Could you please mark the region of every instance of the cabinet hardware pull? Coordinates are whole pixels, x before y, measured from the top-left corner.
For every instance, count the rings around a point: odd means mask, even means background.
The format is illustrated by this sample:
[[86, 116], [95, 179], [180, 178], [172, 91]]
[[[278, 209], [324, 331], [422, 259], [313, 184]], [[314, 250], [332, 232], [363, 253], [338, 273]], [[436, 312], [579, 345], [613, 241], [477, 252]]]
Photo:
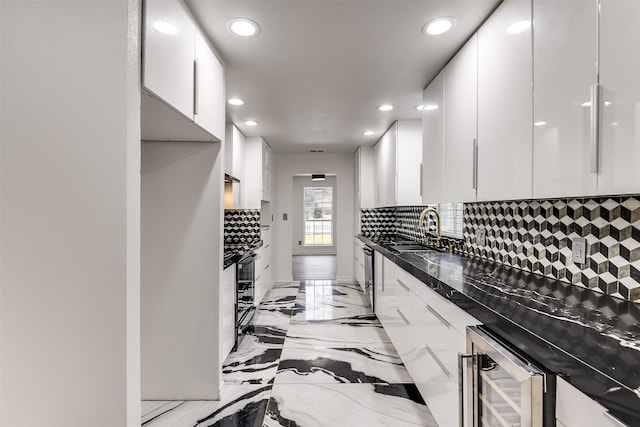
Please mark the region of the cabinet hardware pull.
[[270, 266], [270, 264], [267, 264], [267, 265], [264, 270], [266, 271]]
[[426, 304], [426, 308], [437, 318], [444, 324], [448, 327], [452, 327], [451, 323], [446, 320], [446, 318], [445, 318], [433, 308], [430, 305]]
[[194, 115], [198, 114], [199, 107], [198, 86], [198, 68], [197, 59], [194, 59], [193, 64], [193, 79], [194, 83], [193, 104]]
[[464, 363], [465, 359], [470, 359], [475, 356], [468, 354], [464, 354], [458, 353], [458, 394], [459, 400], [458, 404], [459, 414], [459, 427], [465, 427], [464, 418]]
[[599, 154], [600, 132], [600, 84], [594, 84], [591, 88], [591, 101], [590, 109], [591, 117], [590, 129], [591, 145], [591, 173], [599, 173]]
[[407, 292], [410, 291], [408, 287], [399, 279], [396, 279], [396, 282], [402, 286]]
[[430, 347], [429, 345], [425, 345], [425, 348], [427, 351], [438, 365], [439, 365], [440, 369], [444, 372], [447, 377], [451, 377], [451, 373], [443, 363], [437, 356]]
[[259, 276], [255, 278], [255, 282], [257, 282], [261, 279], [261, 275], [259, 275]]
[[472, 182], [472, 188], [477, 191], [478, 183], [477, 184], [478, 177], [478, 142], [477, 138], [473, 138], [473, 159]]
[[408, 325], [410, 325], [410, 323], [402, 313], [399, 309], [396, 309], [397, 312], [405, 323]]
[[266, 244], [268, 245], [264, 246], [265, 249], [269, 247], [270, 245], [271, 244]]
[[619, 425], [623, 427], [628, 427], [626, 423], [625, 423], [620, 420], [615, 416], [608, 411], [605, 411], [604, 414], [614, 422]]

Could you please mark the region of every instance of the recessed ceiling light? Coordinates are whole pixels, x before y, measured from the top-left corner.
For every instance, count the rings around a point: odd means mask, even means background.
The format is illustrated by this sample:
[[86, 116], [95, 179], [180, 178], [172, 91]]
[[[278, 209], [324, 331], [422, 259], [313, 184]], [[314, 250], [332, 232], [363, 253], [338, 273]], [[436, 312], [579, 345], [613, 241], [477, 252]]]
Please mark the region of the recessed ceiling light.
[[368, 131], [364, 131], [363, 134], [365, 136], [371, 136], [375, 134], [375, 132], [370, 130], [366, 130]]
[[244, 121], [244, 124], [248, 126], [255, 126], [259, 123], [257, 121], [253, 120], [248, 120]]
[[228, 101], [229, 104], [235, 106], [239, 106], [244, 105], [244, 101], [242, 99], [238, 98], [230, 98]]
[[169, 22], [165, 21], [155, 21], [153, 25], [154, 28], [161, 33], [168, 35], [174, 35], [178, 33], [178, 28], [173, 24]]
[[419, 110], [417, 111], [422, 111], [424, 109], [424, 105], [423, 104], [419, 104], [419, 105], [414, 106], [414, 109]]
[[393, 105], [389, 104], [382, 104], [384, 105], [380, 105], [378, 108], [379, 111], [384, 111], [384, 112], [393, 110]]
[[580, 105], [583, 107], [589, 107], [591, 106], [591, 102], [589, 101], [585, 101], [587, 102], [584, 102]]
[[422, 31], [424, 35], [438, 35], [443, 34], [451, 30], [455, 27], [456, 22], [453, 18], [447, 17], [440, 17], [428, 22], [423, 26]]
[[546, 126], [548, 123], [545, 121], [538, 121], [534, 123], [534, 126], [538, 126], [538, 127], [542, 126]]
[[428, 104], [423, 106], [423, 111], [433, 111], [438, 109], [439, 108], [437, 104]]
[[510, 34], [516, 34], [523, 33], [529, 30], [531, 26], [531, 22], [528, 20], [522, 20], [516, 22], [512, 24], [507, 27], [507, 32]]
[[255, 21], [245, 18], [234, 18], [227, 22], [227, 28], [233, 33], [240, 36], [244, 37], [248, 37], [256, 35], [259, 33], [260, 29], [259, 25]]

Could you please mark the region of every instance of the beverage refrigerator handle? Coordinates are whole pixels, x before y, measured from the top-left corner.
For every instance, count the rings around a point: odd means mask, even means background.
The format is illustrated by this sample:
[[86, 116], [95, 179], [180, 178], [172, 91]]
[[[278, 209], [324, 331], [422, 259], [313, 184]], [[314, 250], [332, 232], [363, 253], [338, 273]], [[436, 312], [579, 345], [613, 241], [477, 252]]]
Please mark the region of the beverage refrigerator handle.
[[459, 416], [459, 423], [460, 427], [465, 427], [464, 412], [464, 403], [465, 399], [464, 390], [464, 367], [465, 359], [469, 359], [475, 357], [471, 354], [466, 354], [458, 353], [458, 380]]

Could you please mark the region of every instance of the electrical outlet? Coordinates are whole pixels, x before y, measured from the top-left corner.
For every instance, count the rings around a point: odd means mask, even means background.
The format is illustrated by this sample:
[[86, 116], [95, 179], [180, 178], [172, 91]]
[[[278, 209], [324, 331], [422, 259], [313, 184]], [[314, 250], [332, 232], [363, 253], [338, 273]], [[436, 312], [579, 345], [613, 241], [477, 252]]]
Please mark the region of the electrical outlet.
[[475, 234], [476, 240], [476, 244], [480, 246], [484, 246], [486, 242], [486, 230], [482, 228], [480, 228], [476, 230], [476, 236]]
[[576, 264], [584, 264], [586, 261], [586, 238], [577, 237], [572, 239], [572, 261]]

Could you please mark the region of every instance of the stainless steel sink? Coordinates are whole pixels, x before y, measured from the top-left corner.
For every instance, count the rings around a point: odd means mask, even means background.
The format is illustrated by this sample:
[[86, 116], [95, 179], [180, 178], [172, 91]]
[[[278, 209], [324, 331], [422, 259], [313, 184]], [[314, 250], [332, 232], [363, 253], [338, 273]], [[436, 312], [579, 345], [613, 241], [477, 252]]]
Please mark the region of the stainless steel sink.
[[390, 250], [402, 253], [405, 252], [422, 252], [431, 250], [432, 249], [424, 245], [420, 244], [412, 243], [414, 244], [396, 244], [388, 246]]

